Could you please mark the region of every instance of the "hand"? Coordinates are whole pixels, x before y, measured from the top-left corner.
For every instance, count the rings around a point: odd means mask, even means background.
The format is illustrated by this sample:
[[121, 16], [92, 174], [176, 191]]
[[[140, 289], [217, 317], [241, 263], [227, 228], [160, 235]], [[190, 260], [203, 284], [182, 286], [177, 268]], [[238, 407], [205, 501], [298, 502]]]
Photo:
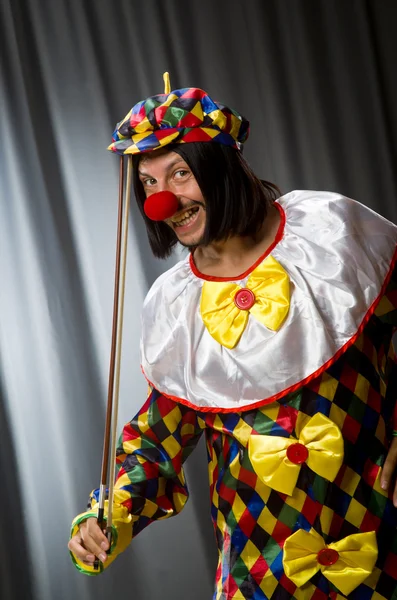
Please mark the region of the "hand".
[[103, 564], [107, 558], [106, 552], [109, 548], [109, 543], [106, 537], [98, 525], [96, 518], [91, 517], [79, 525], [79, 530], [68, 543], [68, 548], [76, 557], [89, 566], [93, 567], [96, 556]]
[[[382, 469], [381, 480], [381, 485], [382, 489], [386, 491], [389, 490], [392, 484], [396, 470], [397, 464], [397, 437], [393, 437], [384, 465]], [[393, 503], [396, 508], [397, 506], [397, 482], [394, 483], [393, 499]]]

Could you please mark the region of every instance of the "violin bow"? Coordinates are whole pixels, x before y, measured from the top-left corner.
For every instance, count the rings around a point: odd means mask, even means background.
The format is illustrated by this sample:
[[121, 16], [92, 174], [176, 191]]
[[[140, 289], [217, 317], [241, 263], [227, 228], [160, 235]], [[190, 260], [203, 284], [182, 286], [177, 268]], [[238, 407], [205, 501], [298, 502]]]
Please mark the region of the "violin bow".
[[[124, 308], [129, 216], [132, 175], [132, 156], [127, 156], [127, 177], [124, 196], [124, 156], [121, 154], [120, 158], [117, 231], [113, 311], [111, 348], [108, 385], [108, 393], [103, 448], [97, 522], [99, 526], [105, 533], [109, 543], [109, 551], [112, 543], [112, 511], [113, 507], [117, 438], [117, 429], [120, 383], [120, 374]], [[105, 518], [105, 505], [107, 489], [108, 491], [108, 505], [107, 518]], [[100, 561], [96, 558], [93, 569], [98, 570]]]
[[[114, 292], [112, 334], [107, 405], [103, 446], [103, 450], [97, 521], [99, 526], [105, 533], [109, 543], [109, 553], [112, 541], [112, 518], [116, 457], [118, 408], [119, 404], [120, 372], [124, 307], [129, 217], [132, 177], [132, 155], [127, 155], [127, 176], [125, 188], [125, 203], [124, 199], [124, 156], [120, 155], [120, 162], [118, 205], [118, 215]], [[163, 77], [165, 94], [169, 94], [171, 90], [169, 72], [164, 72]], [[105, 505], [107, 488], [108, 490], [108, 510], [107, 519], [105, 519]], [[100, 561], [96, 558], [93, 569], [98, 570]]]

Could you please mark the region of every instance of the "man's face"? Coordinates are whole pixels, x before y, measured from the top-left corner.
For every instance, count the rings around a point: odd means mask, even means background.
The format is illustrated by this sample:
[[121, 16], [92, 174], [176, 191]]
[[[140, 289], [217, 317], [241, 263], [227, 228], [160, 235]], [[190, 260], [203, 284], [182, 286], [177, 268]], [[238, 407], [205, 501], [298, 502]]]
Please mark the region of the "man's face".
[[206, 218], [204, 198], [193, 174], [187, 163], [176, 153], [172, 151], [161, 150], [144, 156], [139, 162], [139, 178], [143, 186], [146, 196], [162, 191], [170, 191], [177, 196], [179, 204], [178, 210], [173, 217], [165, 221], [174, 231], [180, 243], [187, 247], [198, 246], [204, 235]]

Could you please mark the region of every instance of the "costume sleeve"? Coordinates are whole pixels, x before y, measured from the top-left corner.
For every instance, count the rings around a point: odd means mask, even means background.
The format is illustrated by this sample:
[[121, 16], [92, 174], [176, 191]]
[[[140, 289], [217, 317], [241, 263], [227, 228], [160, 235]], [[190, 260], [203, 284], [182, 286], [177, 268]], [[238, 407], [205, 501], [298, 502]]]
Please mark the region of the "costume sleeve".
[[[80, 561], [72, 554], [72, 559], [78, 569], [85, 574], [97, 574], [110, 564], [128, 545], [133, 537], [153, 521], [170, 517], [179, 513], [185, 505], [189, 494], [182, 465], [197, 444], [202, 433], [204, 425], [196, 412], [167, 398], [154, 389], [150, 387], [147, 401], [137, 415], [123, 429], [117, 450], [117, 474], [114, 492], [112, 535], [112, 547], [106, 563], [97, 570], [89, 567]], [[72, 536], [77, 532], [79, 524], [88, 518], [97, 516], [99, 493], [96, 489], [90, 496], [90, 510], [76, 517], [72, 524]], [[108, 509], [105, 505], [105, 516]]]

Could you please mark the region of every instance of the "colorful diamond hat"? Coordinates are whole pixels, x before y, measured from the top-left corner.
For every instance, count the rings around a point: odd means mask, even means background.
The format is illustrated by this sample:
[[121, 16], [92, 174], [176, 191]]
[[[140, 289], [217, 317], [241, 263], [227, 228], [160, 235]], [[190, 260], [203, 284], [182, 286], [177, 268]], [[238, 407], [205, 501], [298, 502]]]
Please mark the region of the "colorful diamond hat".
[[136, 104], [116, 127], [112, 137], [113, 143], [107, 148], [120, 155], [134, 154], [153, 151], [172, 143], [205, 142], [216, 142], [239, 149], [248, 137], [249, 131], [249, 122], [242, 116], [232, 109], [212, 100], [206, 92], [198, 88], [186, 88], [170, 91], [169, 75], [164, 73], [165, 93], [150, 97]]

